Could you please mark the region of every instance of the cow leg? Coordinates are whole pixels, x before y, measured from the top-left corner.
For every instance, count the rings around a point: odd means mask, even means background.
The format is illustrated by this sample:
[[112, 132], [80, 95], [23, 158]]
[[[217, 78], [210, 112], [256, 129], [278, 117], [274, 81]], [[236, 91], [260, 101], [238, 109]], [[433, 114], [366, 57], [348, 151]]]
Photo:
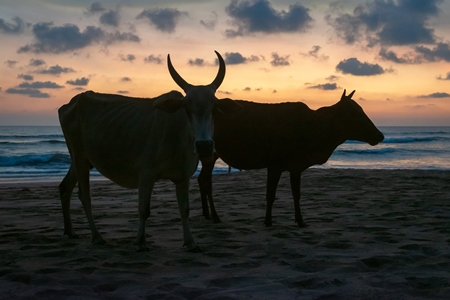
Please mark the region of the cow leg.
[[[203, 215], [206, 219], [210, 219], [210, 216], [212, 217], [213, 223], [220, 223], [220, 220], [216, 211], [212, 194], [212, 174], [214, 166], [216, 159], [212, 161], [208, 162], [202, 162], [202, 168], [197, 180], [199, 185], [201, 197], [202, 205]], [[209, 212], [208, 206], [208, 202], [211, 212], [211, 216]]]
[[305, 227], [307, 226], [302, 217], [300, 205], [301, 191], [301, 172], [290, 172], [290, 181], [293, 198], [294, 202], [295, 216], [295, 221], [298, 225], [298, 227]]
[[68, 172], [62, 181], [59, 186], [60, 198], [62, 207], [64, 223], [64, 234], [68, 236], [68, 237], [72, 239], [74, 238], [78, 238], [78, 236], [74, 231], [72, 225], [70, 211], [70, 203], [73, 190], [77, 182], [77, 178], [76, 173], [72, 164], [69, 169]]
[[74, 163], [76, 167], [76, 171], [78, 180], [79, 198], [82, 204], [90, 226], [92, 234], [92, 243], [97, 244], [104, 244], [105, 242], [98, 230], [95, 224], [92, 213], [91, 201], [90, 188], [89, 176], [90, 166], [89, 162], [85, 161], [81, 162], [77, 162], [74, 158]]
[[187, 247], [188, 251], [196, 252], [200, 251], [198, 247], [195, 243], [192, 236], [190, 231], [189, 220], [189, 178], [176, 183], [176, 195], [178, 203], [182, 224], [183, 229], [184, 245], [182, 245]]
[[272, 209], [274, 201], [275, 201], [277, 186], [281, 176], [281, 171], [276, 170], [269, 168], [268, 168], [266, 192], [266, 199], [267, 203], [266, 210], [265, 221], [264, 223], [266, 227], [268, 227], [272, 226]]
[[135, 243], [137, 246], [137, 251], [147, 251], [145, 230], [146, 222], [150, 215], [151, 196], [156, 179], [153, 174], [147, 174], [147, 176], [141, 176], [139, 186], [139, 202], [138, 206], [139, 220], [139, 226], [138, 235]]

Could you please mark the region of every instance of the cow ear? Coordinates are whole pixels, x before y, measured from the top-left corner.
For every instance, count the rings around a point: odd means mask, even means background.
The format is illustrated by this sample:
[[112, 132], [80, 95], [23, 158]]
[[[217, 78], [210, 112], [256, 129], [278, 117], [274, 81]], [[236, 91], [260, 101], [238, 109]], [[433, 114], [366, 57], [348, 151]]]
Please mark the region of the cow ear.
[[182, 99], [178, 98], [162, 98], [164, 99], [159, 99], [154, 102], [153, 107], [170, 113], [175, 112], [181, 108], [185, 106], [185, 102], [183, 98]]
[[226, 99], [222, 99], [218, 101], [218, 110], [223, 113], [227, 113], [234, 112], [238, 111], [242, 109], [242, 106], [237, 102], [231, 99], [227, 98]]

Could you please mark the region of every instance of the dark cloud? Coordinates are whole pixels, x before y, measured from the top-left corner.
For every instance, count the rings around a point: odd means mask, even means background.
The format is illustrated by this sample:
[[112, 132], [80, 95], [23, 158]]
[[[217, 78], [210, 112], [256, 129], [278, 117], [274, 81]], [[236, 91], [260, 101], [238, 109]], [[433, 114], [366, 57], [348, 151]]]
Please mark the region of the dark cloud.
[[449, 72], [445, 75], [447, 76], [442, 76], [440, 75], [436, 78], [439, 80], [450, 80], [450, 72]]
[[29, 64], [29, 66], [37, 67], [43, 65], [45, 65], [45, 61], [41, 59], [30, 59]]
[[436, 92], [431, 94], [419, 96], [419, 98], [450, 98], [450, 94], [445, 92]]
[[96, 3], [92, 3], [90, 7], [87, 9], [87, 13], [89, 14], [93, 14], [102, 13], [102, 12], [107, 11], [106, 10], [100, 2], [94, 2]]
[[59, 75], [65, 73], [71, 73], [76, 71], [71, 68], [65, 67], [58, 66], [60, 65], [56, 65], [54, 66], [50, 66], [49, 68], [36, 71], [36, 73], [43, 74]]
[[163, 32], [170, 33], [174, 32], [178, 21], [184, 15], [188, 15], [187, 12], [182, 12], [176, 9], [168, 8], [162, 9], [146, 9], [141, 12], [137, 17], [137, 19], [142, 19], [144, 18], [148, 20], [152, 26], [156, 27], [159, 31]]
[[35, 78], [31, 75], [25, 74], [19, 74], [17, 78], [19, 78], [27, 81], [31, 81]]
[[383, 49], [380, 50], [379, 55], [382, 59], [400, 64], [411, 64], [418, 63], [414, 54], [405, 54], [401, 56], [400, 56], [393, 51], [389, 50], [383, 48]]
[[117, 93], [120, 94], [129, 94], [129, 91], [123, 90], [118, 90]]
[[276, 53], [272, 53], [272, 61], [270, 62], [272, 66], [286, 66], [290, 65], [289, 60], [290, 55], [287, 55], [283, 57], [280, 56]]
[[321, 47], [317, 45], [314, 45], [311, 50], [306, 53], [303, 54], [303, 55], [308, 57], [312, 57], [319, 60], [324, 61], [328, 59], [330, 57], [322, 54], [319, 54], [319, 52], [321, 49]]
[[66, 81], [66, 83], [71, 85], [78, 86], [84, 86], [88, 85], [89, 81], [89, 78], [83, 77], [82, 78], [78, 78], [74, 80], [70, 80]]
[[13, 60], [8, 60], [3, 63], [5, 64], [10, 68], [14, 68], [18, 62], [19, 61]]
[[130, 77], [122, 77], [121, 80], [123, 82], [131, 82], [132, 81]]
[[[257, 56], [253, 55], [249, 57], [245, 57], [241, 54], [237, 52], [229, 52], [225, 53], [225, 59], [224, 57], [225, 62], [227, 65], [238, 64], [242, 64], [248, 62], [260, 61], [259, 60], [261, 59]], [[218, 66], [218, 61], [216, 58], [216, 63]]]
[[144, 62], [146, 63], [163, 64], [163, 59], [161, 55], [156, 56], [152, 54], [150, 55], [145, 58], [144, 57]]
[[35, 53], [60, 53], [80, 49], [98, 43], [110, 44], [116, 42], [130, 41], [131, 42], [139, 42], [140, 38], [131, 33], [121, 33], [116, 31], [115, 33], [109, 33], [98, 27], [92, 26], [87, 26], [84, 31], [81, 31], [77, 25], [70, 24], [66, 24], [62, 26], [56, 26], [51, 22], [43, 23], [38, 23], [33, 26], [33, 32], [36, 42], [33, 44], [29, 44], [19, 48], [18, 53], [32, 52]]
[[195, 58], [197, 59], [189, 59], [188, 64], [192, 66], [205, 66], [206, 64], [205, 60], [200, 58]]
[[232, 95], [232, 93], [228, 91], [222, 91], [221, 90], [217, 91], [218, 93], [228, 95]]
[[251, 89], [250, 87], [249, 87], [247, 87], [242, 90], [247, 92], [252, 90]]
[[338, 87], [336, 83], [326, 83], [324, 84], [320, 84], [308, 87], [310, 89], [330, 90], [334, 90], [338, 89]]
[[447, 62], [450, 62], [450, 48], [448, 43], [438, 43], [434, 48], [430, 49], [426, 47], [422, 46], [417, 46], [414, 48], [416, 52], [420, 55], [422, 59], [428, 62], [434, 62], [443, 60]]
[[26, 82], [24, 82], [18, 85], [18, 88], [25, 89], [39, 89], [43, 88], [56, 89], [64, 88], [64, 86], [59, 85], [54, 82], [48, 81], [43, 82], [39, 81], [35, 81], [37, 82], [30, 82], [32, 83]]
[[8, 34], [19, 34], [23, 32], [25, 30], [26, 26], [25, 22], [20, 18], [19, 17], [15, 17], [12, 19], [13, 23], [6, 22], [5, 20], [0, 18], [0, 32], [2, 32]]
[[37, 89], [29, 88], [10, 88], [6, 90], [5, 91], [5, 92], [11, 94], [15, 94], [28, 95], [29, 97], [36, 98], [50, 98], [50, 96], [48, 93], [44, 93]]
[[346, 43], [351, 44], [358, 42], [365, 42], [370, 46], [374, 46], [375, 44], [390, 45], [430, 44], [435, 42], [434, 30], [429, 27], [429, 19], [438, 15], [439, 11], [438, 5], [443, 0], [430, 0], [426, 1], [414, 0], [403, 0], [395, 1], [375, 0], [372, 2], [360, 5], [354, 9], [352, 14], [344, 13], [334, 19], [330, 14], [326, 18], [329, 24], [334, 28], [336, 32]]
[[115, 27], [119, 26], [119, 11], [115, 10], [109, 10], [101, 15], [99, 19], [101, 24]]
[[385, 49], [380, 49], [379, 56], [385, 60], [391, 61], [400, 64], [419, 64], [423, 63], [443, 61], [450, 62], [450, 47], [448, 43], [437, 43], [436, 47], [430, 48], [423, 46], [416, 46], [410, 51], [400, 56], [393, 51]]
[[225, 33], [227, 37], [232, 37], [248, 35], [256, 33], [265, 33], [300, 32], [306, 31], [310, 26], [312, 19], [307, 8], [299, 4], [290, 5], [288, 11], [283, 10], [279, 11], [275, 10], [268, 0], [232, 0], [230, 4], [226, 8], [226, 12], [232, 19], [232, 23], [237, 29], [228, 29]]
[[213, 30], [217, 24], [218, 19], [217, 18], [217, 13], [213, 12], [213, 19], [209, 20], [200, 20], [200, 24], [204, 26], [206, 28], [210, 30]]
[[340, 77], [335, 75], [331, 75], [326, 78], [325, 79], [329, 81], [337, 81], [339, 78]]
[[350, 58], [342, 61], [336, 66], [336, 70], [341, 72], [345, 74], [349, 74], [357, 76], [371, 76], [383, 74], [386, 72], [380, 65], [376, 64], [372, 64], [365, 62], [361, 62], [356, 58]]
[[132, 62], [136, 59], [136, 56], [133, 54], [126, 54], [128, 55], [119, 54], [119, 57], [121, 61]]

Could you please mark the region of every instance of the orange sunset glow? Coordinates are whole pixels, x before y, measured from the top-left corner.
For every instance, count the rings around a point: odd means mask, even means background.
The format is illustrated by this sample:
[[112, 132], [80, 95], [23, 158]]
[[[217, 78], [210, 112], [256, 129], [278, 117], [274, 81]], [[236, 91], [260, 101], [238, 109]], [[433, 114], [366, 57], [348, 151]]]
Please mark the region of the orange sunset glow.
[[171, 90], [180, 90], [168, 73], [166, 59], [169, 53], [175, 67], [184, 79], [193, 84], [209, 84], [217, 72], [215, 49], [223, 56], [227, 65], [226, 77], [216, 96], [270, 103], [301, 101], [314, 109], [336, 103], [344, 89], [356, 91], [354, 98], [377, 125], [450, 125], [450, 1], [428, 1], [270, 1], [266, 0], [230, 1], [61, 1], [51, 0], [29, 1], [6, 1], [0, 3], [0, 34], [2, 42], [0, 72], [0, 125], [58, 125], [57, 109], [78, 93], [88, 90], [139, 97], [153, 97]]

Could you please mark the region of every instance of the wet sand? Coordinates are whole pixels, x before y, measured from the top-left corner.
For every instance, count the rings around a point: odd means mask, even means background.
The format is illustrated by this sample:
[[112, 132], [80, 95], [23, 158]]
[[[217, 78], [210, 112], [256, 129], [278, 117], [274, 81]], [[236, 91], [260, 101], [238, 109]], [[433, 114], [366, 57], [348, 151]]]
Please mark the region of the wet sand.
[[223, 222], [214, 224], [202, 218], [197, 179], [191, 181], [191, 231], [202, 253], [189, 253], [182, 248], [182, 229], [173, 184], [167, 181], [159, 181], [155, 187], [147, 229], [148, 252], [135, 252], [134, 241], [138, 228], [137, 191], [124, 189], [108, 181], [92, 182], [93, 214], [107, 245], [92, 245], [89, 226], [75, 191], [72, 201], [72, 221], [80, 239], [72, 240], [63, 235], [63, 222], [56, 182], [0, 184], [0, 299], [323, 299], [450, 299], [450, 171], [390, 170], [354, 170], [310, 169], [303, 174], [301, 206], [307, 228], [297, 228], [294, 223], [294, 207], [290, 191], [288, 172], [282, 175], [273, 212], [273, 227], [263, 227], [265, 208], [265, 170], [246, 171], [213, 177], [216, 208]]

